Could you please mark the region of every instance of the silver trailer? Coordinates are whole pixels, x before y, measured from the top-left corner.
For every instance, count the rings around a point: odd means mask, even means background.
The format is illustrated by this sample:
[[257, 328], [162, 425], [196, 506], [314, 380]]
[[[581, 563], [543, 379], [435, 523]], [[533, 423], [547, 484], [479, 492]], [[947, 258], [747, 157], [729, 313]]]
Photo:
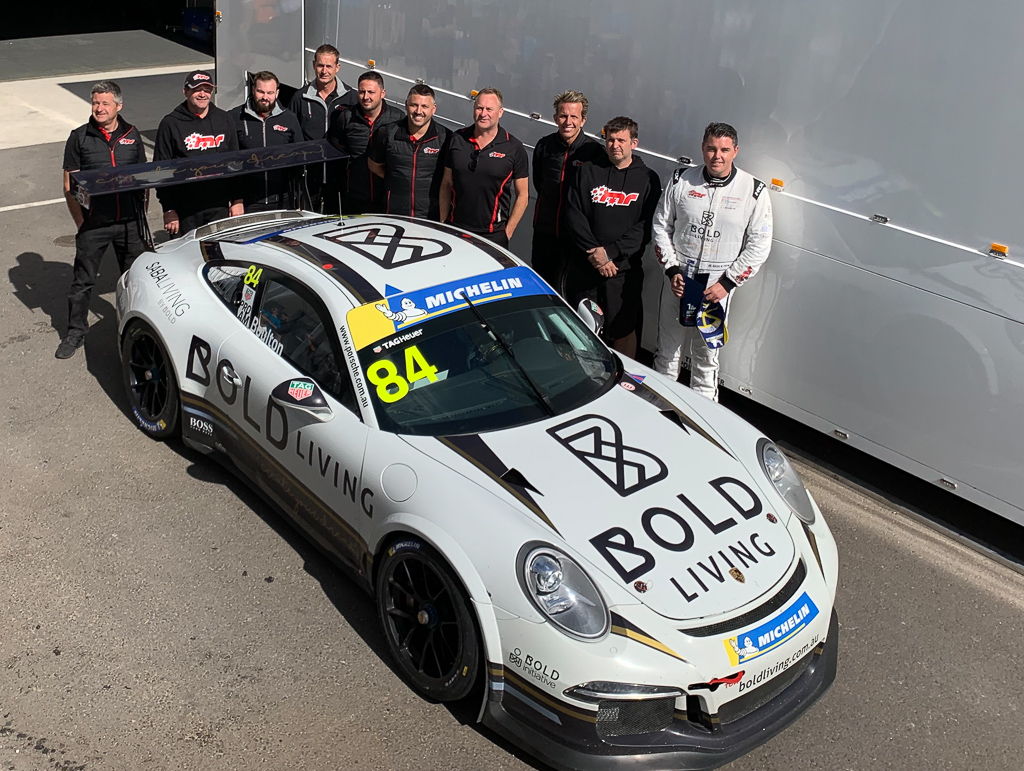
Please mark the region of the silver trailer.
[[[596, 133], [607, 119], [624, 113], [638, 119], [645, 159], [666, 178], [681, 155], [698, 159], [702, 127], [711, 120], [731, 122], [740, 132], [739, 165], [767, 182], [774, 180], [775, 242], [766, 269], [737, 293], [730, 317], [731, 340], [723, 355], [722, 377], [726, 387], [1024, 525], [1024, 232], [1018, 207], [1024, 175], [1024, 151], [1016, 142], [1024, 115], [1022, 90], [1024, 6], [1005, 0], [967, 4], [929, 0], [775, 0], [639, 0], [630, 4], [605, 0], [388, 0], [284, 0], [272, 11], [250, 0], [220, 0], [217, 57], [222, 106], [242, 100], [243, 71], [270, 68], [296, 87], [306, 78], [312, 49], [327, 41], [342, 50], [344, 78], [351, 83], [370, 61], [386, 76], [390, 98], [401, 101], [410, 83], [421, 78], [441, 92], [439, 114], [459, 125], [470, 120], [469, 91], [487, 86], [501, 87], [506, 99], [505, 126], [529, 145], [550, 131], [551, 95], [568, 87], [584, 90], [591, 100], [589, 131]], [[645, 346], [653, 349], [662, 279], [653, 259], [647, 270]], [[519, 232], [512, 247], [528, 260], [529, 233]], [[1005, 255], [993, 256], [991, 244], [1007, 246]]]

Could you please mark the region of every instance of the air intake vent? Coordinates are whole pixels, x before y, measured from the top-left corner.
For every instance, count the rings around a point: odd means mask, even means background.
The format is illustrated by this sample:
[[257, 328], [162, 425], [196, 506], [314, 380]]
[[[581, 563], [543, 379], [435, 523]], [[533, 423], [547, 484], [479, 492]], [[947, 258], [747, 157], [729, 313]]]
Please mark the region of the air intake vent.
[[662, 698], [658, 699], [629, 702], [604, 700], [599, 703], [597, 719], [597, 732], [602, 738], [655, 733], [668, 727], [672, 724], [675, 698]]

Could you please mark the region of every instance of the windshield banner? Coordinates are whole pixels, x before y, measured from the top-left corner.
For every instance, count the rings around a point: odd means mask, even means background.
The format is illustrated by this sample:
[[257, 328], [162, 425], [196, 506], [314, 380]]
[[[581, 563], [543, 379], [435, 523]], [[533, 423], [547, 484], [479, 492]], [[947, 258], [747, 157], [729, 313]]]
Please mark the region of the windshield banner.
[[448, 282], [423, 289], [391, 294], [382, 302], [369, 303], [350, 310], [346, 317], [356, 349], [360, 349], [434, 318], [467, 308], [466, 298], [475, 305], [482, 305], [496, 300], [553, 293], [549, 286], [529, 268], [518, 266], [455, 281]]

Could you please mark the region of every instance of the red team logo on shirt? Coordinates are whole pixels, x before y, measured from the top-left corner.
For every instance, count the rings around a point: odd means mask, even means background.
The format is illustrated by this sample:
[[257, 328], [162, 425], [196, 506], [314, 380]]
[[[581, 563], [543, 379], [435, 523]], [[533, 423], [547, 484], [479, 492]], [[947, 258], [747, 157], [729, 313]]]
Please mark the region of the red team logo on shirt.
[[193, 133], [184, 138], [184, 143], [186, 150], [198, 150], [214, 149], [219, 147], [225, 138], [225, 134], [211, 135], [202, 135], [197, 133]]
[[273, 129], [277, 131], [284, 132], [288, 131], [288, 128], [285, 126], [277, 124], [273, 125]]
[[696, 190], [691, 190], [686, 194], [690, 197], [697, 198], [701, 198], [705, 197], [705, 193], [700, 192]]
[[491, 151], [493, 152], [489, 153], [489, 157], [494, 158], [504, 158], [507, 156], [503, 153], [498, 152], [494, 151]]
[[127, 145], [133, 145], [136, 140], [132, 138], [124, 137], [118, 141], [118, 144]]
[[591, 197], [593, 202], [598, 203], [602, 203], [607, 206], [627, 206], [638, 200], [640, 194], [612, 190], [607, 187], [602, 185], [591, 190]]
[[423, 149], [423, 153], [428, 155], [432, 155], [437, 154], [440, 152], [439, 148], [431, 147], [427, 147]]

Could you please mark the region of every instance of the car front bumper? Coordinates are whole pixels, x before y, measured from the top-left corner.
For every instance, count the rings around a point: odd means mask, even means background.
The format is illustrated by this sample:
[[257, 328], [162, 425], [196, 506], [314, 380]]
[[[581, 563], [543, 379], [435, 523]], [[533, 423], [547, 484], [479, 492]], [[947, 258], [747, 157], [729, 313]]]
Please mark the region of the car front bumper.
[[[484, 725], [558, 769], [711, 769], [736, 759], [784, 730], [825, 693], [837, 675], [839, 619], [833, 609], [826, 640], [783, 674], [747, 694], [746, 712], [733, 706], [734, 717], [703, 714], [698, 696], [687, 697], [687, 711], [674, 710], [669, 725], [655, 732], [609, 736], [605, 728], [613, 710], [618, 721], [618, 710], [603, 708], [596, 713], [583, 713], [539, 691], [506, 669], [500, 676], [492, 670], [489, 700], [483, 716]], [[623, 730], [619, 720], [616, 732]], [[722, 713], [731, 708], [728, 702]]]

